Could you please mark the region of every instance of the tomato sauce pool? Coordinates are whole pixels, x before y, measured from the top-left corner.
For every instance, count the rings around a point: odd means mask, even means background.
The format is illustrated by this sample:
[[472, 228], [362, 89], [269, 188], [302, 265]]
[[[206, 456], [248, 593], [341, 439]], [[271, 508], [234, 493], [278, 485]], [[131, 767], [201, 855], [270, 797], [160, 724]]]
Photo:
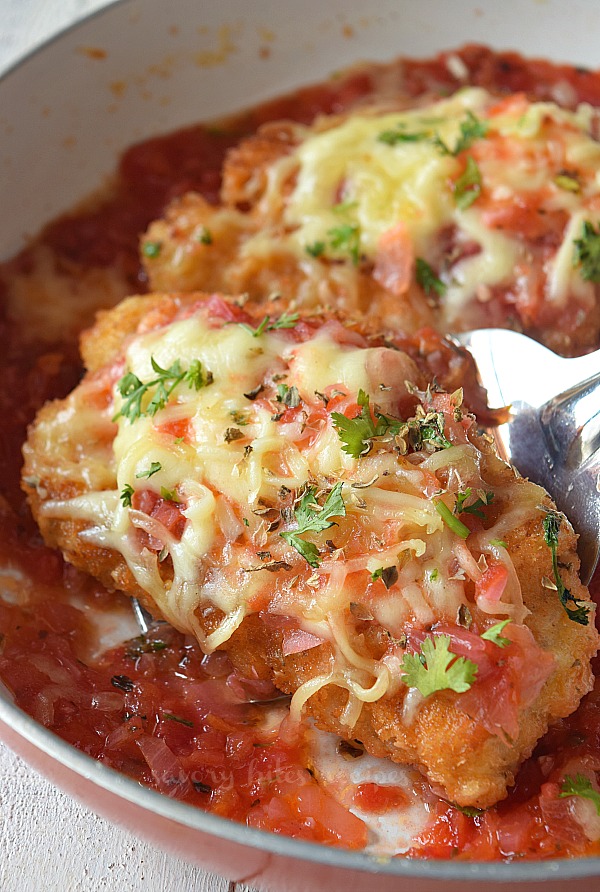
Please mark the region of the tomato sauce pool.
[[[139, 261], [139, 237], [151, 220], [160, 216], [169, 200], [193, 189], [215, 204], [218, 200], [221, 168], [226, 151], [265, 121], [288, 118], [307, 123], [321, 113], [341, 112], [379, 94], [384, 83], [396, 82], [411, 98], [426, 92], [449, 93], [467, 82], [501, 92], [522, 91], [537, 99], [550, 99], [572, 107], [582, 101], [600, 106], [600, 74], [473, 46], [422, 62], [401, 60], [388, 66], [366, 66], [335, 80], [268, 103], [217, 126], [197, 126], [133, 146], [122, 158], [110, 196], [48, 224], [34, 244], [0, 268], [0, 326], [2, 343], [0, 404], [4, 424], [0, 433], [0, 678], [20, 707], [76, 748], [166, 795], [253, 826], [296, 837], [359, 850], [367, 844], [367, 827], [319, 785], [307, 765], [305, 740], [276, 711], [251, 701], [269, 698], [273, 691], [251, 689], [234, 672], [225, 654], [203, 655], [194, 641], [163, 624], [155, 624], [148, 633], [98, 654], [98, 627], [130, 612], [126, 601], [62, 562], [62, 557], [44, 546], [29, 513], [19, 486], [22, 447], [27, 425], [44, 401], [67, 394], [81, 375], [75, 336], [51, 341], [35, 337], [8, 300], [12, 281], [32, 268], [39, 246], [50, 252], [55, 267], [75, 279], [88, 269], [116, 269], [126, 293], [143, 293], [146, 283]], [[572, 775], [580, 764], [600, 771], [600, 684], [595, 687], [574, 715], [552, 727], [523, 766], [507, 799], [485, 812], [460, 808], [431, 795], [429, 824], [414, 840], [408, 857], [492, 860], [539, 859], [597, 854], [600, 848], [585, 835], [559, 785], [567, 764]], [[402, 806], [402, 790], [382, 793], [375, 784], [361, 784], [354, 803], [376, 815]], [[449, 56], [457, 57], [468, 74], [457, 81]], [[596, 601], [600, 596], [600, 576], [591, 583]]]

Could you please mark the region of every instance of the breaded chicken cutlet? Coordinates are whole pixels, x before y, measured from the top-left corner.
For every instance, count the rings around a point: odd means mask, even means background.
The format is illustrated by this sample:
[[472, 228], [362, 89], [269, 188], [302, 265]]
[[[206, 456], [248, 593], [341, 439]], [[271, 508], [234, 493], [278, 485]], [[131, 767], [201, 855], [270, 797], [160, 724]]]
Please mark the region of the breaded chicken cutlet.
[[25, 446], [24, 488], [45, 541], [106, 586], [137, 596], [154, 615], [195, 636], [206, 653], [222, 648], [247, 678], [268, 679], [291, 696], [291, 720], [310, 715], [319, 727], [363, 744], [370, 753], [417, 766], [444, 796], [462, 806], [486, 807], [504, 797], [519, 767], [551, 722], [572, 712], [592, 684], [590, 660], [598, 645], [588, 593], [578, 580], [574, 533], [543, 491], [500, 461], [464, 407], [461, 389], [449, 393], [431, 385], [430, 357], [446, 359], [447, 384], [456, 385], [456, 353], [432, 333], [399, 342], [323, 313], [311, 317], [271, 310], [263, 316], [217, 295], [191, 294], [132, 298], [102, 316], [81, 342], [87, 375], [66, 399], [48, 404], [39, 413]]
[[[568, 111], [552, 103], [531, 102], [521, 95], [500, 98], [480, 88], [467, 88], [437, 102], [420, 96], [415, 107], [386, 103], [362, 107], [344, 115], [320, 117], [311, 127], [290, 122], [269, 123], [229, 152], [224, 165], [220, 206], [214, 207], [192, 192], [177, 200], [143, 237], [145, 265], [152, 289], [159, 291], [217, 290], [263, 300], [274, 291], [293, 296], [296, 307], [329, 306], [346, 314], [369, 312], [392, 326], [413, 330], [427, 323], [445, 332], [488, 326], [513, 327], [529, 333], [560, 353], [575, 354], [594, 348], [600, 337], [600, 294], [597, 273], [589, 260], [588, 243], [594, 239], [600, 186], [597, 181], [600, 151], [586, 110]], [[564, 171], [577, 170], [577, 178], [565, 179]]]

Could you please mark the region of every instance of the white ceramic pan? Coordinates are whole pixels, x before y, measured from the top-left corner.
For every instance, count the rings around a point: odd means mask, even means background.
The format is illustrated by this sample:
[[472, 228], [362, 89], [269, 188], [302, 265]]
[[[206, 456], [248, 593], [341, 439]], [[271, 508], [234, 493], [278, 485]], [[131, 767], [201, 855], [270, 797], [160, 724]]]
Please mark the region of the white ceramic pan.
[[[9, 257], [45, 222], [95, 189], [112, 170], [119, 152], [136, 140], [249, 106], [300, 84], [318, 81], [337, 69], [360, 60], [388, 60], [402, 54], [424, 56], [471, 41], [593, 67], [599, 64], [600, 5], [586, 0], [484, 0], [461, 2], [454, 0], [301, 0], [221, 0], [212, 3], [192, 0], [122, 0], [62, 34], [10, 71], [0, 82], [0, 172], [1, 194], [0, 257]], [[0, 735], [17, 753], [88, 805], [171, 851], [236, 880], [275, 890], [397, 890], [448, 892], [455, 890], [591, 890], [600, 888], [600, 859], [506, 864], [392, 861], [382, 864], [360, 854], [313, 845], [259, 832], [205, 813], [145, 789], [74, 750], [29, 718], [0, 693]]]

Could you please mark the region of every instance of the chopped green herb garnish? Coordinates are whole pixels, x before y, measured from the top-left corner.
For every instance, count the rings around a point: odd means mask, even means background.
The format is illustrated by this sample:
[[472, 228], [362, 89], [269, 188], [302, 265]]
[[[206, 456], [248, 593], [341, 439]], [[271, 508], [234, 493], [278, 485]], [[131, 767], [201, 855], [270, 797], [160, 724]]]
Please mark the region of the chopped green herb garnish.
[[299, 317], [298, 313], [289, 314], [285, 313], [273, 321], [269, 315], [265, 316], [256, 329], [254, 329], [246, 323], [238, 323], [254, 337], [259, 337], [265, 332], [282, 329], [289, 329], [294, 327], [298, 321]]
[[443, 281], [437, 276], [430, 265], [422, 258], [417, 257], [416, 262], [415, 273], [417, 282], [423, 289], [428, 297], [434, 292], [441, 297], [446, 293], [447, 287]]
[[162, 249], [162, 243], [159, 241], [145, 241], [142, 246], [142, 252], [145, 257], [153, 259], [157, 258], [160, 254]]
[[225, 443], [229, 443], [243, 438], [246, 436], [242, 431], [235, 427], [230, 427], [225, 430], [224, 436]]
[[360, 228], [357, 224], [346, 223], [328, 230], [331, 247], [348, 253], [351, 258], [354, 265], [358, 265], [360, 258]]
[[212, 383], [213, 379], [212, 373], [206, 370], [200, 360], [194, 359], [190, 364], [188, 371], [183, 374], [182, 380], [187, 384], [189, 388], [197, 391], [207, 386]]
[[289, 408], [295, 408], [300, 405], [301, 400], [299, 392], [296, 386], [294, 385], [290, 387], [287, 384], [283, 383], [277, 386], [277, 395], [276, 397], [277, 401]]
[[436, 134], [433, 141], [443, 154], [456, 156], [471, 147], [476, 140], [486, 137], [489, 127], [488, 122], [480, 121], [469, 109], [466, 119], [460, 123], [460, 135], [453, 150], [448, 147], [446, 143]]
[[196, 237], [199, 242], [205, 245], [211, 245], [213, 242], [213, 238], [212, 234], [208, 228], [204, 226], [202, 226]]
[[[151, 357], [152, 368], [156, 374], [155, 378], [148, 382], [144, 383], [132, 372], [127, 372], [117, 383], [118, 392], [124, 399], [123, 405], [113, 418], [113, 422], [120, 417], [126, 418], [132, 423], [143, 415], [153, 416], [166, 405], [173, 391], [180, 383], [185, 382], [190, 389], [198, 390], [202, 387], [208, 386], [213, 380], [212, 373], [206, 370], [199, 360], [194, 360], [187, 371], [182, 370], [180, 361], [176, 360], [168, 369], [164, 369]], [[153, 387], [155, 390], [149, 402], [144, 406], [144, 400]]]
[[467, 505], [466, 502], [472, 495], [472, 491], [468, 486], [464, 491], [457, 493], [454, 511], [456, 515], [463, 513], [467, 513], [478, 517], [484, 520], [485, 514], [481, 509], [490, 504], [494, 498], [494, 493], [491, 491], [478, 491], [479, 495], [471, 504]]
[[160, 494], [163, 499], [177, 503], [179, 502], [179, 498], [174, 490], [169, 490], [164, 487], [161, 487]]
[[126, 652], [126, 656], [131, 659], [136, 659], [144, 654], [160, 652], [168, 647], [167, 642], [160, 639], [147, 638], [143, 635], [129, 641]]
[[396, 433], [400, 430], [401, 422], [376, 412], [374, 421], [371, 414], [369, 396], [361, 389], [358, 394], [357, 401], [362, 411], [354, 418], [350, 419], [341, 413], [331, 412], [332, 421], [342, 442], [342, 450], [356, 459], [368, 452], [373, 438]]
[[134, 493], [133, 487], [129, 484], [125, 484], [121, 492], [119, 497], [124, 507], [132, 507], [132, 497]]
[[425, 698], [438, 691], [449, 689], [459, 693], [468, 691], [475, 680], [478, 669], [474, 662], [464, 657], [459, 657], [449, 650], [451, 640], [449, 635], [441, 635], [425, 639], [418, 654], [405, 654], [401, 665], [402, 675], [401, 680], [410, 687], [418, 689]]
[[244, 525], [247, 527], [251, 526], [250, 525], [248, 519], [244, 517], [243, 520]]
[[580, 182], [575, 176], [564, 173], [558, 175], [553, 179], [556, 186], [566, 191], [576, 193], [580, 192], [581, 188]]
[[584, 221], [581, 238], [575, 239], [573, 243], [575, 248], [573, 259], [573, 266], [580, 266], [580, 273], [583, 280], [594, 282], [600, 282], [600, 225], [597, 231], [590, 221]]
[[136, 474], [136, 478], [149, 478], [160, 471], [162, 468], [161, 462], [153, 461], [150, 466], [150, 468], [146, 471]]
[[399, 143], [409, 143], [420, 142], [429, 139], [431, 135], [431, 131], [420, 131], [410, 132], [404, 129], [405, 125], [399, 123], [396, 129], [385, 130], [378, 134], [377, 140], [388, 145], [393, 146]]
[[454, 182], [454, 196], [457, 207], [461, 210], [465, 210], [471, 206], [480, 195], [482, 182], [480, 170], [474, 159], [468, 155], [466, 163], [465, 172]]
[[459, 520], [441, 499], [434, 500], [433, 502], [436, 510], [450, 530], [465, 540], [469, 536], [470, 532], [469, 528]]
[[570, 620], [582, 625], [588, 625], [590, 608], [585, 602], [574, 597], [570, 591], [565, 587], [560, 574], [557, 555], [558, 537], [561, 521], [561, 516], [555, 511], [548, 511], [543, 520], [544, 540], [551, 550], [554, 579], [561, 604]]
[[394, 564], [392, 566], [379, 568], [371, 574], [371, 579], [375, 581], [380, 578], [388, 591], [395, 583], [398, 579], [399, 574], [398, 569]]
[[315, 241], [313, 244], [306, 245], [305, 249], [307, 253], [311, 256], [315, 258], [319, 257], [324, 253], [326, 246], [324, 241]]
[[399, 434], [414, 451], [426, 450], [432, 452], [442, 449], [450, 448], [453, 444], [445, 437], [445, 425], [443, 412], [432, 412], [426, 413], [418, 406], [419, 413], [400, 427]]
[[598, 814], [600, 817], [600, 794], [593, 787], [590, 779], [583, 775], [578, 773], [574, 779], [571, 775], [566, 775], [561, 786], [559, 797], [563, 798], [571, 796], [577, 796], [588, 799], [594, 803]]
[[249, 416], [244, 412], [239, 410], [230, 410], [229, 414], [235, 424], [239, 426], [244, 426], [248, 425], [249, 421]]
[[503, 540], [495, 538], [491, 538], [493, 539], [490, 539], [490, 545], [497, 547], [507, 548], [507, 543]]
[[317, 546], [300, 538], [302, 534], [309, 532], [320, 532], [330, 528], [333, 524], [331, 518], [345, 516], [346, 510], [342, 494], [342, 485], [341, 481], [331, 490], [322, 506], [316, 501], [316, 487], [308, 487], [304, 493], [294, 513], [298, 526], [296, 530], [279, 533], [281, 537], [291, 546], [295, 548], [299, 553], [312, 567], [318, 567], [321, 560]]
[[135, 686], [133, 681], [129, 677], [125, 675], [116, 675], [111, 678], [111, 684], [115, 687], [125, 692], [129, 692], [133, 690]]
[[349, 199], [338, 203], [332, 206], [332, 211], [337, 214], [340, 215], [346, 214], [348, 211], [356, 207], [359, 203], [355, 200]]
[[[456, 156], [471, 147], [476, 140], [486, 136], [489, 128], [488, 122], [480, 121], [471, 111], [467, 111], [465, 120], [460, 123], [460, 135], [453, 150], [442, 139], [438, 133], [427, 130], [413, 132], [406, 130], [406, 126], [403, 122], [399, 122], [396, 128], [383, 131], [377, 135], [377, 140], [386, 144], [393, 146], [399, 143], [411, 143], [423, 141], [429, 141], [445, 155]], [[437, 118], [431, 123], [438, 123]], [[427, 123], [425, 118], [422, 123]]]
[[495, 624], [487, 629], [480, 637], [485, 640], [489, 640], [498, 646], [502, 648], [510, 645], [511, 640], [505, 637], [501, 634], [504, 629], [511, 621], [510, 619], [506, 619]]

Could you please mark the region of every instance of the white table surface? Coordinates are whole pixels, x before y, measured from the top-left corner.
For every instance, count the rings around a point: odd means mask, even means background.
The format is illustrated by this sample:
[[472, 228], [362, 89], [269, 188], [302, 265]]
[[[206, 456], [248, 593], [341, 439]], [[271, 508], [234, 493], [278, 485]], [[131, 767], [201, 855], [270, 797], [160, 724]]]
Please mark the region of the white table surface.
[[[204, 872], [162, 852], [94, 814], [54, 787], [0, 743], [0, 891], [5, 892], [123, 892], [252, 892], [241, 886]], [[0, 73], [29, 49], [78, 18], [105, 5], [106, 0], [0, 0]]]

